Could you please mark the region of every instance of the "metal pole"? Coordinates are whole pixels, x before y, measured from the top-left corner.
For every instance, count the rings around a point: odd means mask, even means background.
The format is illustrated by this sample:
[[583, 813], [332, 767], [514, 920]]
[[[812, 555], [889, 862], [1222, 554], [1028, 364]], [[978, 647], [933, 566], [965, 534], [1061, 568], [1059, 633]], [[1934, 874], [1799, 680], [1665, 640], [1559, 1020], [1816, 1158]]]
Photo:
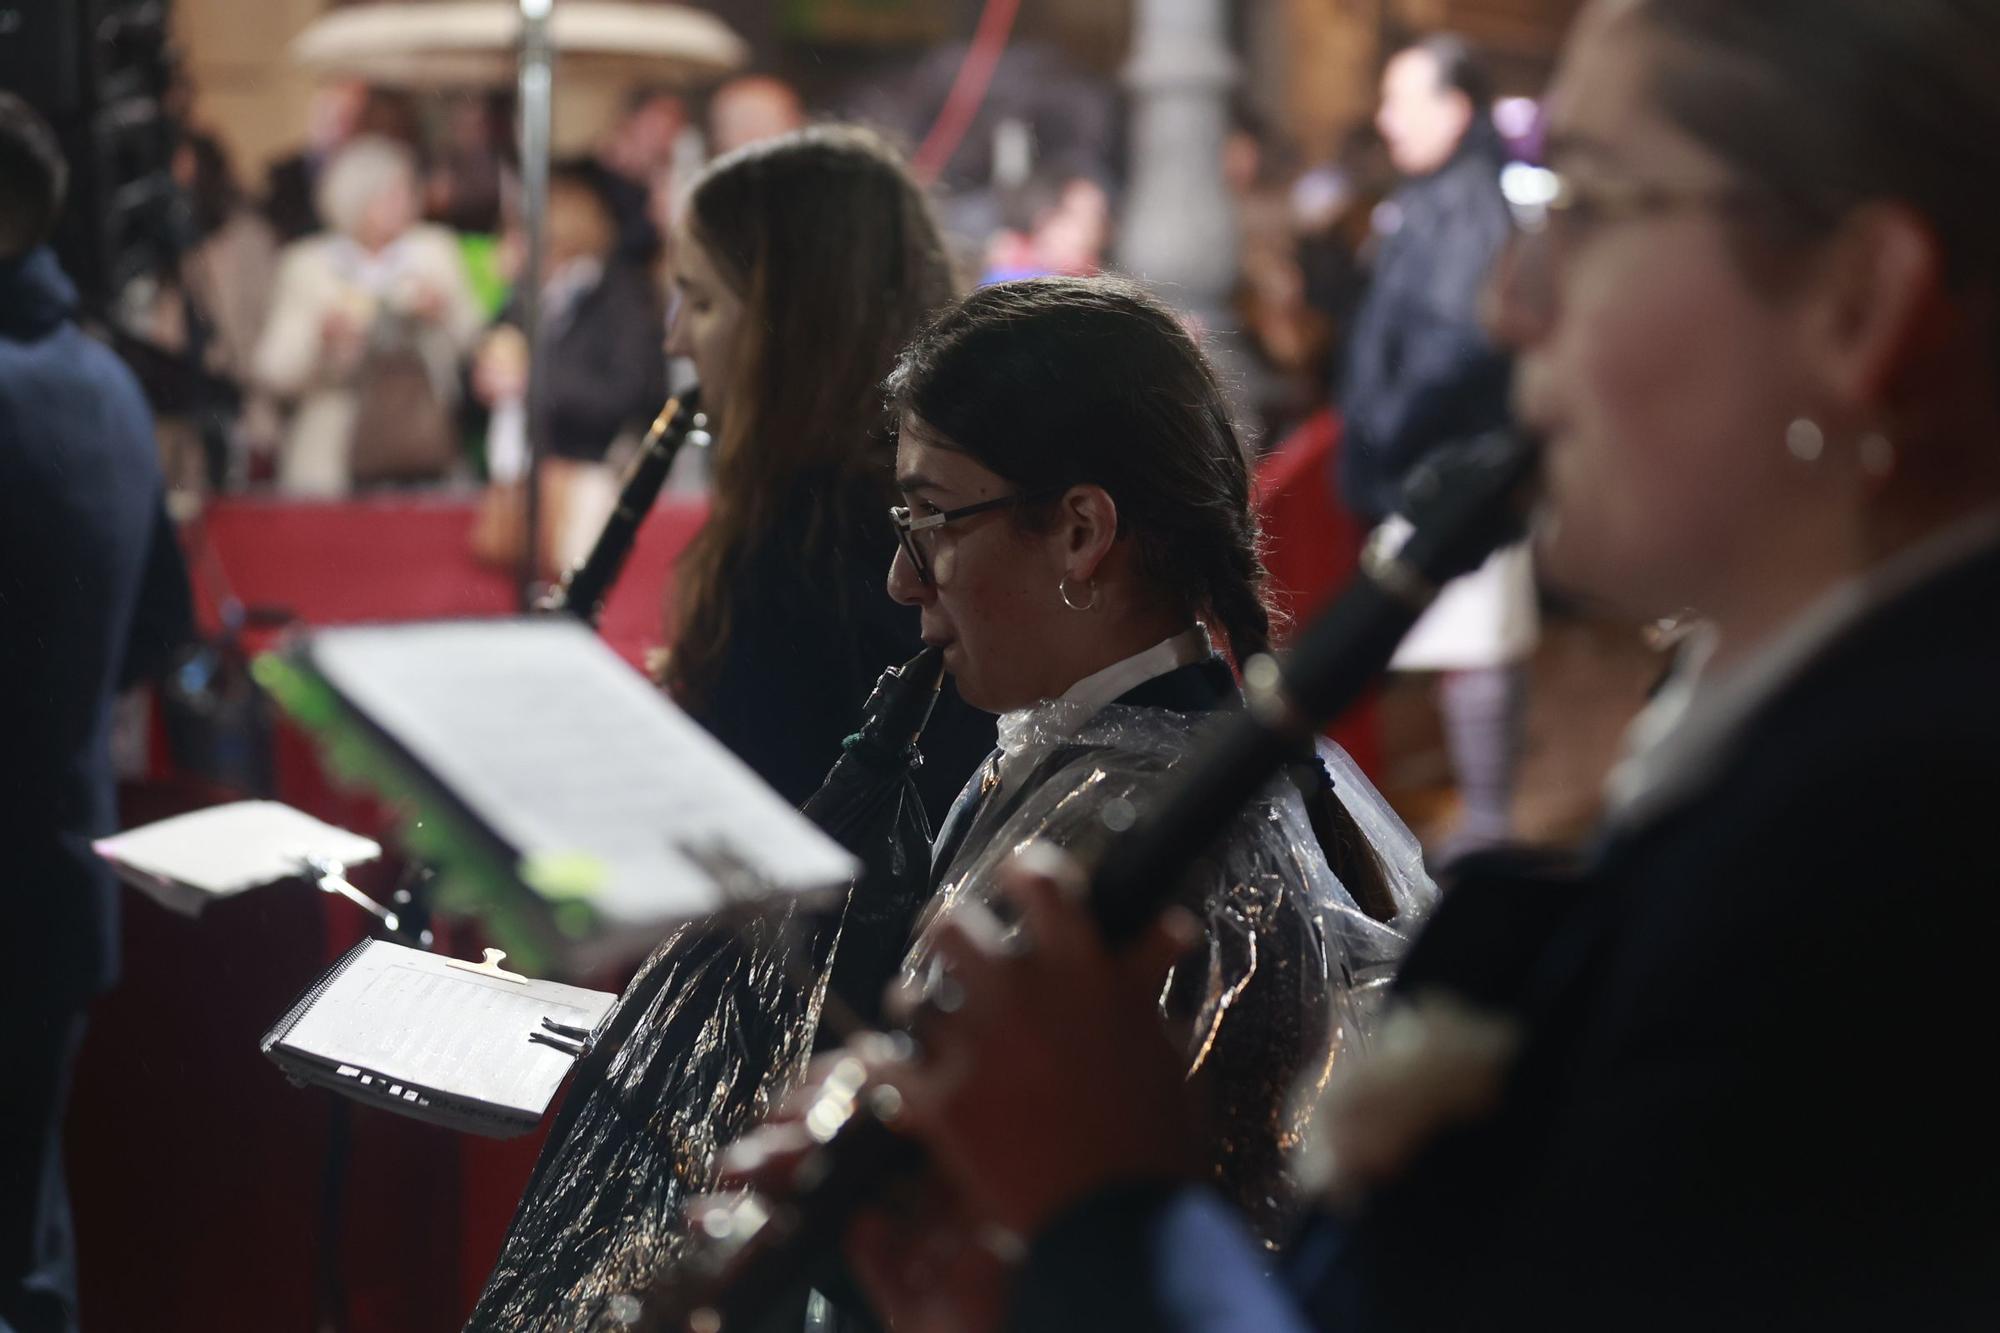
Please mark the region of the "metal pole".
[[522, 20], [518, 87], [523, 228], [526, 252], [517, 288], [522, 331], [528, 348], [526, 380], [527, 464], [524, 474], [525, 538], [519, 576], [519, 608], [525, 613], [535, 608], [540, 580], [541, 476], [546, 442], [539, 437], [537, 404], [542, 390], [539, 351], [539, 319], [545, 257], [545, 227], [552, 121], [552, 51], [549, 29], [553, 0], [519, 0]]

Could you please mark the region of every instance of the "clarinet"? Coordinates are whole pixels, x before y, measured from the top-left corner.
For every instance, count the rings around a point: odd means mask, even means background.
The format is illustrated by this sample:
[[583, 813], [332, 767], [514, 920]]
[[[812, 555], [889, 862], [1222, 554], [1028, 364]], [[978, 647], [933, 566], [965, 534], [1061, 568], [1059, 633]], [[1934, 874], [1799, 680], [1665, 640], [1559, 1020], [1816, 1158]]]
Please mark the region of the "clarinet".
[[[1244, 665], [1246, 708], [1221, 720], [1175, 784], [1129, 834], [1113, 842], [1091, 876], [1091, 906], [1108, 943], [1127, 943], [1173, 900], [1183, 871], [1224, 832], [1240, 810], [1294, 754], [1368, 687], [1444, 583], [1471, 571], [1522, 532], [1523, 498], [1538, 467], [1539, 449], [1525, 439], [1501, 433], [1449, 452], [1411, 481], [1408, 508], [1417, 528], [1398, 546], [1378, 530], [1362, 556], [1360, 577], [1298, 637], [1283, 666], [1261, 655]], [[800, 1164], [788, 1199], [749, 1199], [703, 1221], [711, 1247], [698, 1249], [686, 1268], [643, 1294], [613, 1301], [613, 1327], [715, 1333], [757, 1329], [760, 1320], [800, 1293], [837, 1249], [851, 1216], [924, 1161], [920, 1146], [891, 1129], [894, 1105], [871, 1105], [857, 1065], [834, 1071], [806, 1120], [821, 1145]]]
[[650, 511], [683, 444], [704, 448], [711, 444], [706, 414], [699, 409], [699, 389], [691, 388], [682, 395], [669, 400], [655, 418], [623, 482], [616, 507], [584, 560], [566, 574], [561, 584], [543, 604], [542, 610], [569, 613], [593, 626], [632, 549], [639, 528]]

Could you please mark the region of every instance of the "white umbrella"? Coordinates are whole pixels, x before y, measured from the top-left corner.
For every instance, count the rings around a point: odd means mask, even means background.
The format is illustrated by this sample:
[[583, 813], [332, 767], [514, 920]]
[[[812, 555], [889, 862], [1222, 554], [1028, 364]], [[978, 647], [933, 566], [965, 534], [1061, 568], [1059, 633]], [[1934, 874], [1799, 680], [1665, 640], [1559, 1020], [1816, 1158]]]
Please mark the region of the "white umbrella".
[[[522, 29], [522, 7], [510, 0], [449, 0], [443, 3], [380, 3], [341, 7], [312, 22], [290, 45], [295, 62], [325, 75], [357, 77], [374, 84], [418, 88], [504, 87], [516, 81]], [[653, 83], [698, 83], [718, 79], [743, 66], [749, 54], [745, 42], [718, 17], [690, 6], [598, 0], [562, 0], [549, 16], [549, 34], [559, 74], [582, 79]]]

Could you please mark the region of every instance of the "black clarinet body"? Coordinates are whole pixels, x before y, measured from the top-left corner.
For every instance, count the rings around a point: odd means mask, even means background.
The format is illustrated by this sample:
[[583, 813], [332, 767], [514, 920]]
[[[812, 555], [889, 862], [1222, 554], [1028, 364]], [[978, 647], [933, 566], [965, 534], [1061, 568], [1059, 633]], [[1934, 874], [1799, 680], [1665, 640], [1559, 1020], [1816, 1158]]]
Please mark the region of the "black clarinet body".
[[[1363, 555], [1361, 576], [1296, 639], [1282, 667], [1269, 658], [1254, 659], [1244, 667], [1247, 708], [1223, 716], [1180, 778], [1127, 835], [1112, 842], [1091, 875], [1091, 906], [1109, 942], [1129, 941], [1175, 899], [1184, 870], [1213, 844], [1239, 812], [1313, 736], [1358, 698], [1388, 664], [1401, 640], [1445, 583], [1477, 568], [1492, 552], [1518, 538], [1540, 452], [1530, 440], [1497, 434], [1452, 452], [1411, 482], [1409, 512], [1416, 529], [1397, 547], [1379, 533]], [[821, 1099], [845, 1119], [800, 1166], [790, 1198], [752, 1201], [735, 1215], [707, 1226], [719, 1244], [630, 1304], [617, 1327], [711, 1333], [758, 1329], [762, 1318], [800, 1290], [836, 1248], [851, 1216], [922, 1162], [921, 1147], [893, 1132], [883, 1113], [894, 1108], [870, 1106], [857, 1061], [847, 1076], [836, 1068]]]
[[594, 625], [631, 552], [638, 530], [651, 510], [683, 445], [706, 447], [709, 442], [707, 415], [699, 407], [699, 388], [692, 388], [667, 402], [653, 422], [621, 486], [617, 505], [585, 559], [570, 571], [544, 605], [545, 610], [568, 613]]

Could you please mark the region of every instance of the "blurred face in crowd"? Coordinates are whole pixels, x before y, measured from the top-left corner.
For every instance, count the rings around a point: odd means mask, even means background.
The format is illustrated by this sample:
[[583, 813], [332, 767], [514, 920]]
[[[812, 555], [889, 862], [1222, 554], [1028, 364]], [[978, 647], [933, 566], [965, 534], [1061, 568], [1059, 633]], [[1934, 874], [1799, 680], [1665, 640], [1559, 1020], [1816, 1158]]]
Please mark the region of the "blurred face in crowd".
[[607, 158], [617, 170], [642, 183], [671, 167], [677, 139], [686, 124], [686, 108], [678, 97], [662, 94], [650, 97], [629, 112], [617, 127]]
[[419, 216], [417, 185], [414, 179], [407, 171], [398, 171], [385, 178], [382, 184], [366, 201], [356, 221], [354, 239], [366, 249], [379, 250], [389, 245], [415, 224]]
[[[888, 592], [896, 602], [920, 607], [923, 641], [944, 647], [944, 660], [961, 696], [976, 708], [999, 713], [1058, 695], [1073, 682], [1051, 678], [1049, 653], [1041, 649], [1055, 633], [1072, 634], [1087, 628], [1089, 620], [1064, 609], [1056, 591], [1066, 572], [1067, 527], [1059, 521], [1044, 533], [1024, 529], [1012, 508], [973, 515], [911, 537], [926, 556], [931, 578], [924, 582], [900, 548], [889, 569]], [[1018, 488], [960, 451], [940, 443], [926, 423], [907, 413], [901, 422], [896, 459], [897, 484], [914, 520], [1018, 493]]]
[[308, 144], [312, 151], [329, 154], [353, 137], [359, 125], [370, 96], [368, 86], [361, 81], [347, 80], [322, 87], [315, 91], [308, 109]]
[[1658, 39], [1622, 4], [1599, 4], [1581, 22], [1550, 94], [1549, 163], [1571, 184], [1573, 206], [1550, 213], [1545, 229], [1516, 241], [1493, 287], [1495, 332], [1518, 351], [1515, 407], [1524, 427], [1545, 437], [1547, 497], [1539, 539], [1542, 568], [1555, 582], [1639, 616], [1664, 615], [1689, 607], [1714, 615], [1785, 570], [1785, 543], [1806, 533], [1814, 476], [1786, 452], [1787, 425], [1823, 404], [1819, 372], [1823, 349], [1811, 276], [1794, 283], [1752, 282], [1740, 245], [1745, 181], [1666, 119], [1647, 97]]
[[1425, 176], [1440, 169], [1452, 158], [1471, 123], [1475, 111], [1468, 96], [1444, 83], [1436, 57], [1419, 48], [1398, 53], [1384, 70], [1380, 105], [1376, 123], [1398, 171], [1407, 176]]
[[717, 156], [800, 128], [807, 122], [797, 94], [784, 82], [766, 76], [750, 76], [731, 81], [716, 92], [710, 111], [712, 149]]
[[552, 273], [579, 259], [603, 260], [611, 251], [615, 238], [615, 225], [600, 197], [586, 185], [575, 180], [551, 181], [547, 204], [546, 239], [549, 269]]
[[709, 404], [722, 404], [737, 387], [733, 384], [734, 362], [744, 314], [744, 302], [685, 223], [677, 229], [674, 251], [674, 315], [666, 347], [668, 354], [691, 359]]

